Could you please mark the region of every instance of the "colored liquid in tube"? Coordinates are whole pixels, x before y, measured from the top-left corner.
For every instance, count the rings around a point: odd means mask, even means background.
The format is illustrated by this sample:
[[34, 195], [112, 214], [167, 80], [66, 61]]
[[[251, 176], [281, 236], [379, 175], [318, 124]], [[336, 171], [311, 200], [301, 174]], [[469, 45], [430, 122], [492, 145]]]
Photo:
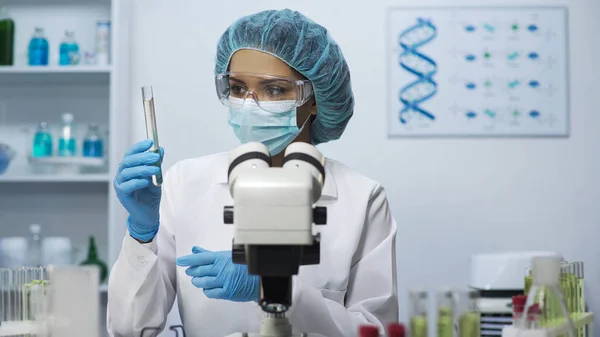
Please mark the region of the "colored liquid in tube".
[[[153, 91], [151, 86], [146, 86], [142, 88], [143, 105], [145, 117], [146, 129], [146, 133], [148, 138], [153, 140], [153, 144], [149, 151], [151, 151], [160, 154], [160, 150], [158, 138], [158, 134], [156, 121], [154, 100]], [[161, 186], [163, 182], [162, 170], [156, 175], [152, 176], [152, 183], [156, 186]], [[162, 158], [155, 165], [161, 169]]]

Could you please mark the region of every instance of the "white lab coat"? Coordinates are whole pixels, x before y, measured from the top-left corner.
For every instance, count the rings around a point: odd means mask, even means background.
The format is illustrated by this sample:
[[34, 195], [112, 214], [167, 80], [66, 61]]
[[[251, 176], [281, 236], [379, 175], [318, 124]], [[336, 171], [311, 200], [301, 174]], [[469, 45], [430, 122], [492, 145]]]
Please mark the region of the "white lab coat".
[[[177, 294], [180, 315], [188, 337], [223, 337], [236, 332], [259, 332], [262, 311], [256, 302], [243, 303], [206, 298], [202, 290], [194, 287], [184, 268], [175, 266], [175, 258], [190, 254], [193, 246], [199, 246], [209, 250], [231, 250], [233, 226], [223, 224], [223, 206], [233, 204], [227, 183], [228, 154], [224, 153], [204, 157], [184, 160], [174, 165], [165, 176], [160, 213], [160, 228], [155, 240], [147, 244], [140, 244], [128, 235], [124, 238], [120, 254], [111, 271], [108, 288], [108, 331], [111, 336], [140, 336], [144, 327], [163, 327]], [[377, 324], [382, 332], [387, 323], [398, 320], [395, 250], [396, 224], [390, 212], [383, 186], [328, 158], [326, 166], [326, 178], [319, 205], [328, 206], [327, 226], [318, 226], [321, 233], [321, 259], [319, 265], [301, 267], [298, 276], [293, 279], [292, 306], [288, 314], [295, 332], [319, 333], [328, 337], [350, 337], [356, 335], [358, 325], [365, 323]], [[156, 336], [158, 331], [146, 331], [142, 337]]]

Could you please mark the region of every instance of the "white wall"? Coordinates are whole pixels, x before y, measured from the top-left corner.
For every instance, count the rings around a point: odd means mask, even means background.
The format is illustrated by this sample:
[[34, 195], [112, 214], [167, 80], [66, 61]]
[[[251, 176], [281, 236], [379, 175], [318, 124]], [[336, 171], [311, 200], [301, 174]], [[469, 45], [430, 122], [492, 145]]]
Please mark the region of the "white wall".
[[238, 17], [264, 9], [289, 7], [300, 11], [327, 27], [341, 46], [351, 68], [356, 99], [355, 115], [341, 140], [320, 147], [325, 153], [382, 182], [386, 187], [392, 208], [399, 225], [397, 245], [402, 318], [406, 316], [405, 289], [417, 285], [432, 287], [467, 284], [469, 272], [468, 260], [471, 253], [503, 250], [544, 249], [560, 251], [570, 260], [582, 260], [586, 262], [587, 297], [592, 308], [600, 312], [600, 272], [595, 258], [600, 256], [600, 247], [595, 240], [600, 238], [600, 132], [596, 80], [600, 75], [597, 57], [600, 52], [600, 27], [597, 23], [600, 0], [542, 1], [420, 1], [419, 5], [485, 5], [569, 4], [570, 19], [571, 136], [567, 139], [386, 139], [385, 7], [407, 5], [415, 1], [251, 1], [219, 2], [143, 0], [135, 2], [133, 22], [131, 109], [135, 139], [144, 139], [139, 87], [146, 82], [155, 86], [160, 138], [166, 150], [166, 167], [183, 158], [227, 150], [238, 144], [226, 122], [226, 110], [216, 98], [212, 75], [216, 41], [225, 28]]

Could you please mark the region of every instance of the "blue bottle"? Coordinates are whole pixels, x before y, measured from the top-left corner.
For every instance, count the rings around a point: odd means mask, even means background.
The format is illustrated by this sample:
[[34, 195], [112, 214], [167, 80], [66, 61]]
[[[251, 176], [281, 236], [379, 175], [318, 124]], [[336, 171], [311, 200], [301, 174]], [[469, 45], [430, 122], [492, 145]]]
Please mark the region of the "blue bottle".
[[62, 125], [61, 132], [59, 140], [58, 153], [59, 156], [67, 157], [71, 157], [76, 155], [76, 141], [74, 136], [73, 123], [73, 115], [69, 113], [62, 114]]
[[45, 36], [43, 28], [36, 27], [29, 44], [28, 49], [28, 53], [29, 65], [34, 66], [43, 66], [48, 65], [49, 59], [49, 46], [48, 41]]
[[52, 156], [53, 148], [53, 143], [52, 136], [45, 122], [41, 122], [34, 136], [32, 152], [32, 157], [45, 157]]
[[98, 125], [94, 124], [89, 124], [87, 132], [83, 144], [83, 157], [103, 157], [104, 152], [103, 147], [103, 141], [98, 131]]
[[80, 55], [79, 50], [79, 46], [74, 37], [74, 32], [70, 31], [66, 31], [63, 40], [60, 45], [59, 50], [59, 64], [63, 66], [66, 65], [75, 65], [79, 63]]

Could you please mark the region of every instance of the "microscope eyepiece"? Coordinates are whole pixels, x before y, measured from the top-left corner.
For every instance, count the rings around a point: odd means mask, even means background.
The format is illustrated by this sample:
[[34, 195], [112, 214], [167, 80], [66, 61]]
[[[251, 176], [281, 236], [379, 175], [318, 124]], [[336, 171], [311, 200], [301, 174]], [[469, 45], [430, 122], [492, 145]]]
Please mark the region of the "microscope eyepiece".
[[272, 164], [268, 149], [264, 144], [257, 142], [250, 142], [242, 145], [231, 152], [229, 157], [228, 180], [230, 183], [236, 177], [235, 169], [239, 167], [270, 167]]

